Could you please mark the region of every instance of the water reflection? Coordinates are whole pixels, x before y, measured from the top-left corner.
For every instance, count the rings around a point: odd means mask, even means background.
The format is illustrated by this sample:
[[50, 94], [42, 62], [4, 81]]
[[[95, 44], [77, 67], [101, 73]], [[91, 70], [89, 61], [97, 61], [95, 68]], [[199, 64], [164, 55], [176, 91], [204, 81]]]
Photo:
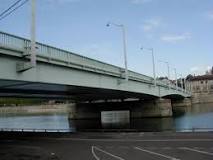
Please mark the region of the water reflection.
[[65, 115], [44, 115], [26, 116], [28, 115], [22, 116], [17, 116], [10, 114], [1, 114], [0, 117], [0, 128], [12, 128], [31, 129], [69, 129], [69, 123], [67, 120], [67, 116]]
[[182, 113], [180, 114], [175, 114], [175, 117], [169, 118], [150, 118], [134, 119], [130, 119], [126, 111], [119, 115], [118, 112], [115, 114], [109, 112], [104, 114], [102, 119], [86, 120], [68, 120], [68, 115], [66, 114], [44, 115], [28, 116], [14, 116], [6, 114], [0, 115], [0, 128], [24, 128], [47, 129], [70, 129], [74, 132], [79, 130], [98, 129], [130, 129], [144, 131], [163, 131], [172, 130], [181, 131], [186, 129], [201, 128], [208, 128], [207, 130], [213, 130], [213, 104], [203, 104], [201, 105], [195, 105], [191, 107], [187, 108], [182, 108], [176, 109], [176, 113]]
[[191, 107], [191, 111], [187, 113], [190, 114], [190, 113], [193, 114], [199, 114], [213, 112], [213, 104], [211, 103], [208, 103], [204, 104], [195, 104]]
[[213, 119], [213, 104], [208, 103], [206, 104], [198, 104], [191, 106], [193, 107], [188, 108], [184, 115], [185, 116], [181, 116], [175, 117], [175, 129], [178, 130], [182, 130], [183, 128], [187, 129], [188, 128], [198, 128], [200, 129], [205, 128], [203, 129], [207, 128], [207, 130], [212, 130], [213, 128], [213, 123], [212, 125]]

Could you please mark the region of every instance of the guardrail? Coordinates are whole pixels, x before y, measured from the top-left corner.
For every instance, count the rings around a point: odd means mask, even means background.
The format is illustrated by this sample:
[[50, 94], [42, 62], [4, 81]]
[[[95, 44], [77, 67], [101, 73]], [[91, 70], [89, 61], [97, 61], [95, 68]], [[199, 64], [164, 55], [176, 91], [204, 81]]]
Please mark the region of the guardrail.
[[26, 132], [43, 133], [47, 133], [45, 132], [52, 133], [65, 133], [82, 132], [213, 132], [213, 128], [200, 128], [194, 127], [192, 128], [186, 128], [170, 129], [166, 129], [162, 130], [158, 129], [82, 129], [78, 130], [72, 129], [37, 129], [27, 128], [23, 129], [17, 128], [0, 128], [0, 132]]
[[25, 128], [0, 128], [0, 132], [55, 132], [59, 133], [60, 132], [64, 133], [69, 132], [75, 132], [75, 130], [73, 129], [39, 129]]
[[213, 132], [213, 128], [190, 128], [174, 129], [165, 129], [163, 130], [159, 129], [155, 129], [151, 128], [153, 129], [82, 129], [79, 131], [84, 132]]
[[[92, 66], [96, 69], [98, 70], [99, 69], [110, 73], [114, 73], [119, 75], [124, 69], [120, 67], [106, 63], [93, 59], [67, 51], [41, 43], [36, 43], [37, 47], [37, 53], [38, 55], [42, 55], [51, 58], [58, 59], [63, 61], [73, 63], [77, 63], [85, 66]], [[22, 51], [29, 50], [30, 48], [30, 40], [21, 37], [6, 33], [0, 31], [0, 46], [2, 46], [17, 49]], [[154, 80], [153, 78], [133, 71], [129, 71], [129, 77], [134, 79], [139, 80], [145, 81], [151, 84], [154, 84]], [[168, 87], [167, 83], [158, 80], [157, 83], [158, 85], [166, 88]], [[177, 88], [173, 85], [169, 86], [173, 89]], [[182, 91], [181, 88], [178, 88], [178, 91]]]

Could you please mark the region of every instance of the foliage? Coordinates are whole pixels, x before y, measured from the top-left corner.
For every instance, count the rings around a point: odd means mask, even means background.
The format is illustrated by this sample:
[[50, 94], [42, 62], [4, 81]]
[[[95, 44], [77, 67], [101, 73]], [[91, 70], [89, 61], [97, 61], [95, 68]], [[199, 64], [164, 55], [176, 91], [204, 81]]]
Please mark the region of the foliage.
[[32, 105], [44, 103], [46, 101], [39, 99], [33, 99], [17, 98], [0, 98], [0, 106], [15, 106], [28, 105]]

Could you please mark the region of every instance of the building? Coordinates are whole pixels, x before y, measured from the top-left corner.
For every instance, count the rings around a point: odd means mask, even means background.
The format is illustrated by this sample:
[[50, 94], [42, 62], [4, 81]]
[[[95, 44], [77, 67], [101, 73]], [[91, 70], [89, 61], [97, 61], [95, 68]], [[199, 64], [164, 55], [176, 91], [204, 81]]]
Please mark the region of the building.
[[193, 93], [206, 93], [213, 92], [213, 75], [204, 75], [200, 76], [196, 76], [192, 77], [189, 79], [187, 79], [187, 88]]
[[192, 98], [194, 103], [204, 103], [213, 102], [213, 74], [205, 74], [207, 75], [195, 76], [187, 76], [186, 86], [188, 90], [190, 90], [192, 93]]

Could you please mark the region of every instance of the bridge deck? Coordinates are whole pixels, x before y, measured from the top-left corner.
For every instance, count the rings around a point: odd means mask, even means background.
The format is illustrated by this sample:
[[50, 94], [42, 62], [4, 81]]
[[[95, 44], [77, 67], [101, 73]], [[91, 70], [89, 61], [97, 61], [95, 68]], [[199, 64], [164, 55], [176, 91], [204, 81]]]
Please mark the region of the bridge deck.
[[[50, 86], [54, 84], [53, 88], [57, 88], [57, 85], [64, 85], [56, 92], [61, 93], [61, 88], [65, 88], [70, 91], [77, 86], [77, 90], [83, 90], [84, 93], [88, 90], [96, 89], [95, 92], [99, 89], [111, 91], [112, 94], [114, 89], [114, 91], [118, 91], [126, 92], [123, 94], [131, 93], [148, 95], [153, 96], [164, 96], [167, 94], [178, 94], [184, 96], [190, 96], [190, 93], [183, 92], [181, 88], [175, 89], [177, 88], [173, 85], [170, 86], [170, 90], [168, 92], [168, 86], [165, 82], [157, 81], [157, 88], [153, 87], [150, 88], [150, 86], [154, 86], [152, 77], [146, 76], [129, 70], [129, 82], [125, 84], [122, 82], [124, 79], [124, 68], [119, 67], [102, 62], [83, 56], [47, 45], [41, 43], [37, 43], [37, 54], [38, 68], [42, 68], [41, 70], [46, 67], [46, 72], [50, 72], [53, 68], [56, 72], [52, 73], [52, 78], [54, 77], [56, 80], [57, 73], [61, 72], [65, 72], [66, 68], [71, 68], [69, 72], [78, 77], [88, 79], [90, 76], [94, 83], [89, 84], [85, 82], [85, 84], [80, 84], [76, 81], [77, 80], [73, 81], [73, 77], [67, 78], [66, 84], [62, 78], [66, 76], [61, 74], [61, 78], [58, 82], [49, 80], [50, 78], [43, 79], [44, 75], [38, 75], [38, 71], [34, 73], [39, 80], [35, 81], [36, 80], [28, 77], [36, 77], [29, 73], [27, 79], [24, 72], [22, 75], [17, 73], [12, 70], [11, 76], [6, 73], [3, 68], [11, 68], [8, 65], [13, 58], [1, 58], [2, 62], [0, 73], [0, 87], [5, 85], [5, 80], [7, 81], [7, 85], [12, 85], [14, 84], [21, 83], [21, 88], [26, 87], [28, 91], [37, 85], [41, 88], [48, 88], [48, 84]], [[4, 32], [0, 32], [0, 53], [3, 55], [12, 56], [18, 58], [10, 65], [14, 66], [16, 62], [29, 60], [30, 50], [30, 41], [27, 39], [12, 35]], [[66, 67], [63, 71], [58, 67], [57, 69], [55, 66], [60, 66]], [[50, 64], [55, 64], [54, 67], [50, 68]], [[139, 84], [144, 85], [139, 89]], [[3, 60], [4, 62], [8, 61], [8, 63], [3, 64]], [[7, 90], [5, 87], [0, 90]], [[84, 77], [81, 75], [82, 73], [86, 75]], [[10, 88], [11, 89], [17, 90], [17, 88]], [[77, 81], [83, 81], [81, 78]], [[25, 80], [29, 84], [25, 84]], [[32, 83], [33, 81], [33, 86], [28, 82]], [[159, 93], [162, 88], [161, 95]], [[22, 85], [24, 80], [24, 86]], [[49, 65], [47, 68], [47, 63]], [[79, 73], [76, 72], [77, 69]]]

